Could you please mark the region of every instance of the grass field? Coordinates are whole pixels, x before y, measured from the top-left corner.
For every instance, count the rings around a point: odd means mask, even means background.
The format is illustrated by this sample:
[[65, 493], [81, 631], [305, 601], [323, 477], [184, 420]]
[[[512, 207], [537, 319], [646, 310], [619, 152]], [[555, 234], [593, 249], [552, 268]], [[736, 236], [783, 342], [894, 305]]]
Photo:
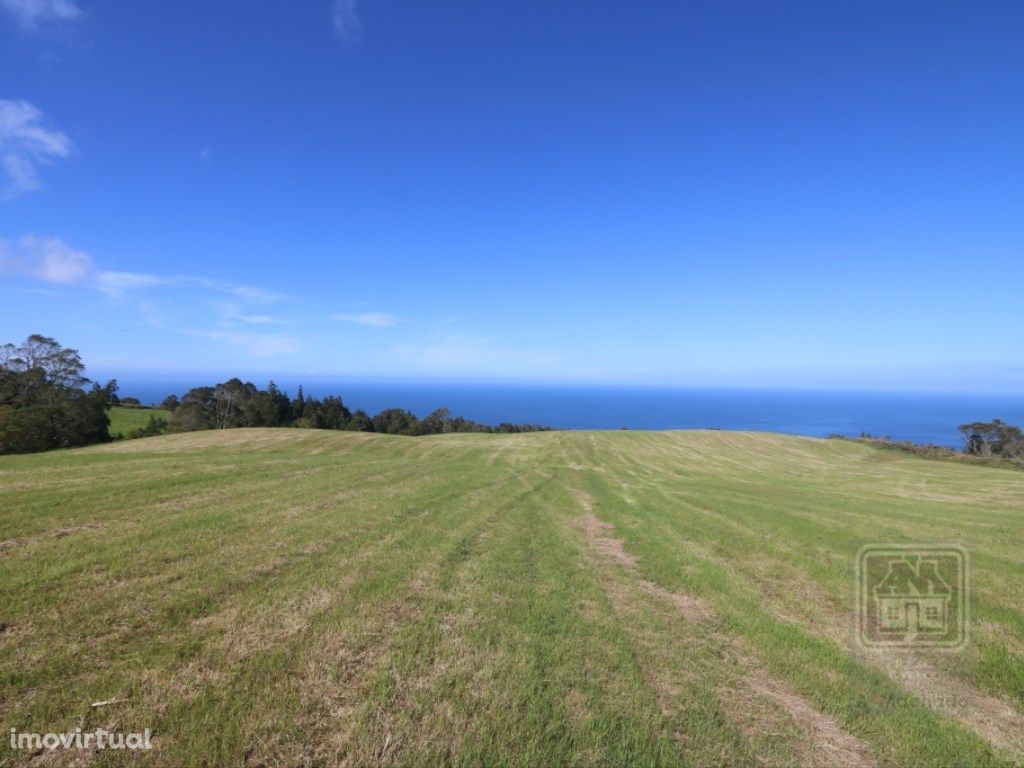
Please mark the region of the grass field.
[[110, 420], [109, 432], [112, 436], [118, 434], [125, 436], [134, 429], [145, 427], [148, 423], [151, 417], [169, 419], [170, 412], [165, 410], [150, 408], [132, 408], [116, 406], [110, 409], [108, 413]]
[[[395, 437], [286, 429], [188, 433], [35, 456], [0, 457], [0, 725], [26, 732], [102, 728], [154, 732], [153, 752], [44, 753], [42, 763], [287, 766], [336, 764], [965, 766], [1014, 765], [1024, 756], [1024, 472], [930, 461], [849, 442], [730, 432], [631, 432]], [[866, 651], [852, 640], [853, 560], [860, 545], [873, 542], [957, 542], [970, 550], [972, 569], [972, 641], [966, 651]], [[26, 765], [37, 758], [4, 745], [0, 761]]]

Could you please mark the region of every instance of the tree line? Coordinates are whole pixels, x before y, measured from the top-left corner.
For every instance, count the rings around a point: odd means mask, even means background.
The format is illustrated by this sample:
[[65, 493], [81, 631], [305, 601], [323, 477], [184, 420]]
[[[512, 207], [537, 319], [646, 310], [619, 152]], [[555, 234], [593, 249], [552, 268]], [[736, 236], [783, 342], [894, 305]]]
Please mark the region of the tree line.
[[[140, 405], [136, 398], [118, 399], [116, 379], [100, 384], [84, 377], [85, 367], [77, 350], [62, 347], [54, 338], [34, 334], [19, 346], [11, 343], [0, 346], [0, 453], [27, 453], [110, 441], [108, 410], [115, 404]], [[250, 427], [292, 427], [356, 431], [415, 436], [458, 432], [507, 433], [547, 430], [540, 425], [503, 423], [493, 427], [454, 415], [446, 408], [439, 408], [423, 418], [401, 408], [388, 408], [371, 417], [363, 410], [350, 411], [339, 396], [305, 397], [301, 385], [293, 399], [271, 382], [265, 390], [236, 378], [221, 383], [191, 389], [180, 398], [171, 394], [160, 405], [171, 413], [168, 420], [153, 415], [146, 426], [133, 430], [128, 437], [145, 437], [165, 432]], [[963, 454], [1024, 463], [1024, 434], [1020, 428], [997, 419], [990, 422], [974, 422], [958, 426], [964, 437]], [[905, 445], [912, 451], [949, 451], [935, 446]]]
[[[118, 399], [116, 379], [101, 385], [86, 379], [79, 351], [63, 347], [53, 338], [34, 334], [20, 345], [8, 343], [0, 347], [0, 453], [27, 453], [110, 441], [108, 410], [116, 404], [139, 405], [137, 398]], [[146, 437], [169, 431], [188, 431], [245, 427], [293, 427], [370, 432], [414, 436], [457, 432], [506, 433], [548, 430], [540, 425], [504, 423], [492, 427], [453, 414], [446, 408], [439, 408], [423, 418], [401, 408], [388, 408], [371, 417], [364, 410], [351, 411], [338, 396], [305, 397], [301, 385], [294, 400], [272, 382], [264, 390], [235, 377], [219, 384], [192, 388], [181, 397], [170, 395], [160, 405], [171, 413], [169, 419], [151, 416], [148, 424], [131, 432], [127, 437]]]
[[159, 406], [171, 412], [168, 427], [169, 431], [188, 431], [245, 427], [291, 427], [369, 432], [413, 436], [461, 432], [490, 433], [510, 433], [540, 431], [548, 429], [539, 425], [504, 423], [495, 426], [487, 425], [454, 415], [446, 408], [439, 408], [422, 419], [406, 409], [389, 408], [371, 416], [361, 409], [352, 412], [339, 396], [306, 397], [300, 385], [293, 400], [271, 381], [265, 389], [260, 389], [252, 383], [233, 378], [225, 382], [191, 389], [180, 398], [171, 394]]

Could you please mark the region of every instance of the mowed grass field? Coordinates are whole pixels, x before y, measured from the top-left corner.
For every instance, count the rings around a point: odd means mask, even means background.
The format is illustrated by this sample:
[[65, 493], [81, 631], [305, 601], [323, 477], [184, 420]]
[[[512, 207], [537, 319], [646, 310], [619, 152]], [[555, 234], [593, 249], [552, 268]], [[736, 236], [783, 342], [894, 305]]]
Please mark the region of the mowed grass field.
[[[314, 765], [601, 765], [975, 766], [1020, 764], [1024, 752], [1024, 472], [924, 460], [850, 442], [731, 432], [567, 432], [410, 438], [286, 429], [179, 434], [35, 456], [0, 457], [0, 725], [24, 731], [152, 728], [155, 748], [148, 754], [0, 751], [6, 763], [285, 766]], [[972, 570], [972, 640], [966, 651], [863, 651], [853, 637], [854, 554], [865, 542], [958, 543], [970, 550]]]
[[111, 436], [118, 435], [125, 436], [133, 430], [144, 427], [148, 424], [151, 417], [169, 419], [170, 411], [152, 408], [134, 408], [115, 406], [109, 412], [110, 423], [109, 432]]

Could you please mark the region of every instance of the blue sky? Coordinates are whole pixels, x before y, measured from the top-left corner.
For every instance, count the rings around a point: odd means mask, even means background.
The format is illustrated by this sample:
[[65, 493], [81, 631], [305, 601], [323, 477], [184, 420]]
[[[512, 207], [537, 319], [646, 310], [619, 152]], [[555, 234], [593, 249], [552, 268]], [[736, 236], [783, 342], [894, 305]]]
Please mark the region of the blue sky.
[[1020, 2], [517, 2], [366, 0], [279, 2], [108, 2], [101, 0], [0, 0], [0, 341], [43, 332], [79, 349], [94, 372], [249, 376], [553, 381], [1011, 390], [1024, 386], [1024, 5]]

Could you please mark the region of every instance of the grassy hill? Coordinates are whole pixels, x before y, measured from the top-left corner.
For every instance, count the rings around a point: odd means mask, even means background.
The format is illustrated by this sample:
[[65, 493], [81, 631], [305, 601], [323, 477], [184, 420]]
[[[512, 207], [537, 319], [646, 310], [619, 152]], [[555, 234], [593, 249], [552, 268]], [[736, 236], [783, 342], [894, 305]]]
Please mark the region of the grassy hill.
[[[850, 442], [731, 432], [586, 432], [408, 438], [301, 430], [233, 430], [173, 435], [42, 455], [0, 457], [0, 723], [23, 731], [107, 727], [154, 731], [153, 765], [488, 764], [549, 765], [1012, 765], [1024, 752], [1024, 472], [923, 460]], [[861, 544], [875, 542], [957, 542], [970, 550], [972, 569], [972, 643], [963, 653], [864, 651], [852, 639], [853, 560]], [[96, 765], [131, 763], [134, 755], [110, 752], [89, 755]], [[30, 762], [5, 746], [0, 761]]]
[[148, 424], [151, 417], [169, 419], [171, 413], [165, 410], [153, 408], [138, 408], [115, 406], [110, 409], [108, 413], [110, 420], [109, 432], [113, 436], [118, 434], [125, 436], [133, 430], [144, 427]]

